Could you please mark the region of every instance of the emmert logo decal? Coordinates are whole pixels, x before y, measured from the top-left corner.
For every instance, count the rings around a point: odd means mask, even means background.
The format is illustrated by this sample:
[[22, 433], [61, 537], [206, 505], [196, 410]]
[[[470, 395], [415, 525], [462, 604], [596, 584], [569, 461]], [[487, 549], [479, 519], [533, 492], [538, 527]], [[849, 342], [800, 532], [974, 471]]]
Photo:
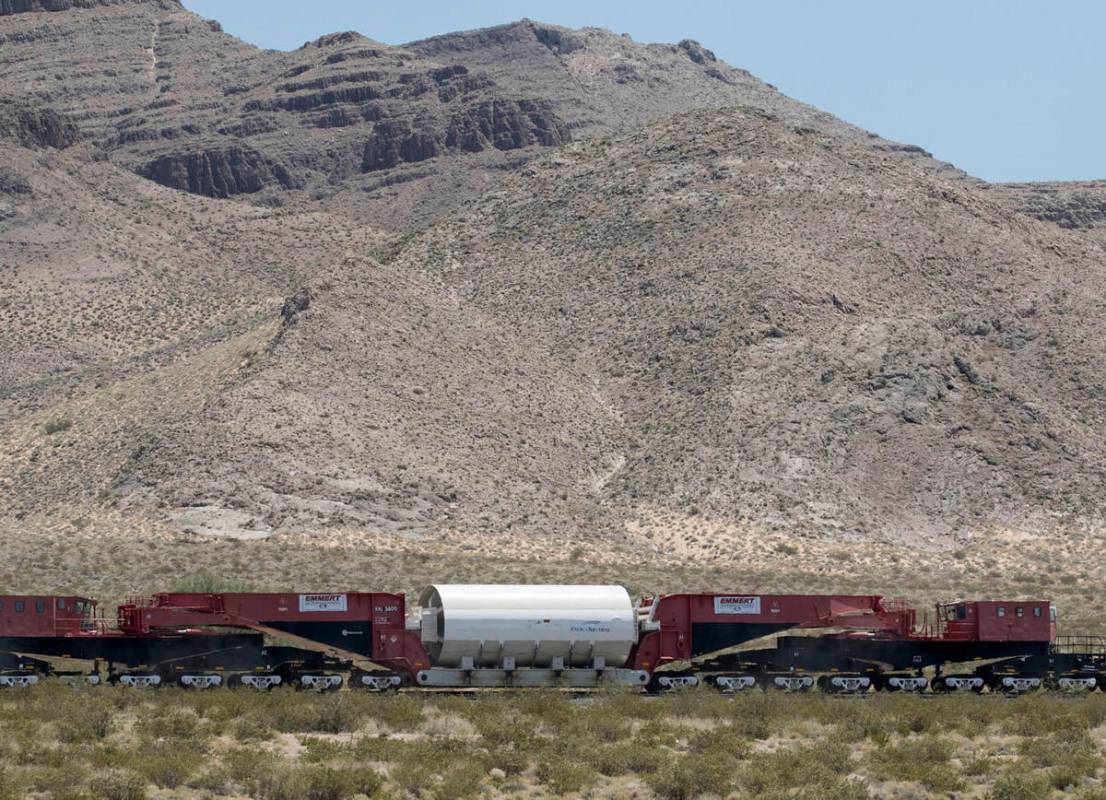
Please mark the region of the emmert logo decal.
[[347, 601], [347, 595], [343, 593], [336, 593], [332, 594], [299, 594], [299, 612], [344, 612], [348, 610]]
[[714, 610], [716, 614], [728, 614], [757, 615], [761, 613], [761, 598], [757, 596], [715, 596], [714, 601]]

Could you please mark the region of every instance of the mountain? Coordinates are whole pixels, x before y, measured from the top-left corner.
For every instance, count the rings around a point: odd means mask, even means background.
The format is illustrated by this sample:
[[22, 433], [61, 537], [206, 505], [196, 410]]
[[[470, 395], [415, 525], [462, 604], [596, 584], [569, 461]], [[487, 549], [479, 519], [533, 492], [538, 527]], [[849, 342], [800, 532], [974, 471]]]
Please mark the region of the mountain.
[[325, 36], [291, 52], [259, 51], [170, 0], [8, 0], [0, 12], [0, 307], [7, 322], [0, 333], [0, 516], [34, 523], [64, 508], [114, 506], [152, 526], [252, 537], [288, 530], [354, 529], [414, 536], [445, 530], [641, 540], [701, 526], [873, 540], [965, 539], [1001, 526], [1040, 532], [1100, 525], [1106, 367], [1099, 343], [1106, 306], [1098, 185], [989, 186], [911, 146], [888, 141], [788, 98], [694, 42], [648, 46], [603, 30], [575, 31], [529, 21], [390, 47], [352, 32]]
[[171, 188], [218, 198], [243, 196], [258, 204], [321, 203], [330, 211], [392, 231], [419, 228], [494, 186], [502, 174], [545, 149], [576, 139], [615, 133], [696, 108], [749, 104], [801, 125], [863, 138], [867, 134], [785, 96], [688, 39], [676, 45], [645, 45], [600, 30], [575, 31], [528, 21], [393, 47], [350, 32], [325, 36], [291, 52], [262, 51], [225, 34], [217, 22], [200, 19], [172, 0], [141, 0], [99, 4], [33, 0], [16, 8], [62, 10], [9, 15], [0, 32], [9, 91], [37, 104], [71, 114], [85, 138], [113, 162]]

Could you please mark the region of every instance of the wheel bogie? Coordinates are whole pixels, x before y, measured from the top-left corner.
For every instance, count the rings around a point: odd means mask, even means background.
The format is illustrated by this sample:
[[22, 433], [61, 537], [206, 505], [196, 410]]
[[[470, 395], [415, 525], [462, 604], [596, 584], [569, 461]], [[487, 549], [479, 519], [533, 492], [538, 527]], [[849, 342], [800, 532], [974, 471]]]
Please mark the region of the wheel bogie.
[[723, 693], [729, 694], [747, 691], [754, 689], [757, 685], [757, 680], [756, 676], [747, 674], [734, 674], [730, 675], [719, 675], [711, 676], [710, 683]]
[[37, 685], [40, 681], [41, 677], [37, 672], [31, 671], [23, 671], [19, 672], [7, 672], [0, 674], [0, 688], [26, 688]]
[[219, 673], [184, 673], [179, 676], [177, 681], [180, 686], [191, 689], [200, 690], [214, 689], [224, 685], [224, 676]]
[[891, 675], [883, 678], [877, 685], [880, 689], [892, 692], [896, 692], [919, 693], [925, 691], [929, 685], [929, 680], [925, 676], [907, 675]]
[[807, 692], [815, 686], [815, 677], [811, 675], [786, 674], [774, 675], [763, 676], [762, 684], [767, 688], [790, 693]]
[[1044, 680], [1040, 675], [1014, 674], [998, 674], [991, 676], [987, 682], [991, 691], [1009, 694], [1021, 694], [1038, 690], [1042, 687]]
[[303, 673], [295, 676], [292, 683], [297, 688], [321, 693], [335, 691], [341, 688], [344, 682], [341, 675], [330, 673]]
[[931, 683], [931, 688], [936, 692], [969, 692], [980, 693], [986, 686], [986, 681], [983, 676], [975, 675], [952, 674], [935, 677]]
[[866, 692], [871, 688], [872, 682], [870, 676], [855, 674], [842, 674], [832, 673], [819, 677], [818, 686], [823, 692], [833, 694], [857, 694]]
[[128, 688], [139, 689], [157, 689], [161, 687], [163, 683], [163, 679], [161, 675], [154, 673], [124, 673], [116, 676], [114, 682], [118, 685]]

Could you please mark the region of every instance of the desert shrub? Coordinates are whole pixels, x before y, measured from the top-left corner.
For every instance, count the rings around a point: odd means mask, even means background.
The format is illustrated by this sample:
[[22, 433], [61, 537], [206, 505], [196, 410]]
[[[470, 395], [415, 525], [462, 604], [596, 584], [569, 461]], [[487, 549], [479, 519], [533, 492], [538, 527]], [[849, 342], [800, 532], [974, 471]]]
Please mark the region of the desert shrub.
[[1077, 785], [1085, 778], [1095, 774], [1100, 763], [1095, 745], [1085, 729], [1075, 728], [1039, 737], [1025, 739], [1020, 746], [1020, 752], [1032, 767], [1049, 769], [1047, 773], [1050, 784], [1058, 790]]
[[675, 746], [678, 737], [675, 729], [668, 723], [658, 720], [648, 722], [641, 726], [634, 738], [634, 742], [641, 747], [649, 749], [670, 748]]
[[146, 782], [165, 788], [174, 788], [182, 786], [205, 762], [203, 751], [178, 741], [146, 741], [136, 750], [131, 752], [131, 758], [126, 762], [134, 773], [143, 777]]
[[163, 709], [157, 708], [151, 713], [142, 715], [137, 722], [136, 731], [141, 735], [155, 739], [179, 739], [194, 740], [197, 736], [200, 726], [200, 720], [196, 714], [191, 711], [182, 708], [172, 709]]
[[999, 729], [1005, 733], [1030, 737], [1051, 733], [1061, 733], [1073, 731], [1086, 731], [1102, 723], [1104, 718], [1103, 695], [1095, 694], [1081, 698], [1079, 703], [1063, 703], [1045, 693], [1017, 698], [1011, 709], [999, 722]]
[[252, 716], [245, 716], [232, 723], [230, 727], [231, 732], [236, 740], [246, 742], [267, 740], [272, 738], [275, 731], [261, 720]]
[[272, 754], [255, 748], [234, 748], [225, 752], [222, 757], [223, 768], [230, 780], [244, 788], [248, 794], [256, 794], [256, 784], [261, 776], [278, 771], [281, 762]]
[[599, 745], [585, 751], [584, 756], [590, 766], [597, 770], [601, 775], [611, 776], [632, 774], [645, 775], [655, 772], [659, 765], [658, 753], [650, 748], [644, 748], [631, 741]]
[[103, 739], [111, 733], [114, 716], [111, 706], [98, 701], [95, 697], [86, 694], [78, 696], [77, 700], [68, 704], [68, 713], [65, 719], [56, 723], [58, 739], [65, 744], [75, 744]]
[[646, 776], [646, 781], [657, 796], [666, 800], [689, 800], [706, 793], [726, 795], [732, 786], [733, 774], [732, 762], [717, 758], [713, 754], [705, 753], [699, 754], [694, 753], [684, 756], [671, 756], [658, 762], [654, 772]]
[[556, 732], [563, 728], [573, 726], [582, 709], [576, 707], [561, 693], [550, 690], [539, 690], [520, 694], [516, 703], [516, 712], [533, 718], [538, 724], [536, 732]]
[[353, 746], [353, 753], [358, 760], [387, 762], [399, 760], [403, 752], [407, 749], [402, 741], [391, 738], [385, 734], [377, 737], [364, 737], [357, 739]]
[[963, 787], [963, 780], [949, 764], [955, 748], [951, 741], [927, 735], [876, 749], [869, 755], [869, 763], [874, 776], [884, 780], [892, 780], [918, 782], [933, 792], [946, 792], [957, 791]]
[[72, 426], [72, 421], [66, 418], [55, 418], [46, 422], [43, 427], [46, 434], [51, 435], [69, 430]]
[[612, 690], [604, 695], [600, 708], [601, 712], [620, 718], [644, 721], [661, 719], [667, 713], [663, 703], [655, 702], [642, 702], [642, 698], [637, 692], [622, 690]]
[[302, 741], [304, 751], [301, 757], [304, 762], [321, 764], [341, 759], [351, 754], [352, 750], [351, 746], [345, 743], [316, 737], [305, 737]]
[[452, 800], [456, 798], [466, 798], [474, 796], [480, 791], [480, 787], [486, 772], [478, 762], [469, 761], [455, 764], [444, 772], [441, 783], [436, 786], [434, 792], [435, 796], [441, 800]]
[[1046, 775], [1022, 769], [1012, 769], [999, 776], [993, 784], [989, 800], [1046, 800], [1051, 794], [1051, 785]]
[[493, 768], [498, 768], [508, 775], [516, 775], [526, 770], [530, 766], [532, 759], [525, 749], [513, 743], [498, 746], [491, 750], [485, 760], [489, 770]]
[[732, 725], [723, 725], [713, 729], [695, 732], [689, 739], [688, 748], [693, 753], [711, 754], [720, 759], [740, 759], [748, 756], [750, 749], [749, 741], [744, 732]]
[[749, 794], [763, 793], [772, 790], [831, 786], [850, 771], [850, 751], [846, 744], [832, 741], [821, 741], [812, 746], [752, 755], [736, 773], [737, 783]]
[[257, 800], [347, 800], [357, 794], [373, 795], [383, 782], [375, 771], [366, 769], [334, 768], [323, 766], [300, 766], [276, 770], [258, 777], [255, 792]]
[[539, 757], [537, 769], [537, 777], [543, 784], [554, 792], [560, 794], [579, 792], [589, 786], [595, 781], [597, 774], [591, 766], [582, 762], [571, 752], [557, 748], [548, 750]]
[[426, 765], [415, 762], [404, 761], [391, 769], [389, 774], [392, 781], [406, 793], [415, 796], [420, 796], [422, 792], [433, 784], [435, 776], [431, 769], [428, 769]]
[[372, 717], [394, 731], [412, 731], [418, 728], [424, 720], [422, 704], [422, 700], [408, 695], [385, 695], [372, 698], [377, 701], [367, 715]]
[[0, 800], [18, 800], [24, 796], [21, 783], [6, 768], [0, 768]]
[[872, 795], [867, 786], [856, 780], [851, 780], [847, 778], [834, 778], [825, 783], [813, 785], [801, 788], [794, 792], [788, 792], [785, 800], [870, 800]]
[[26, 774], [26, 782], [37, 792], [48, 793], [52, 798], [69, 789], [83, 785], [87, 778], [87, 770], [79, 764], [71, 762], [63, 766], [57, 767], [34, 768]]
[[89, 784], [90, 793], [100, 800], [146, 800], [147, 795], [145, 781], [141, 776], [133, 772], [121, 770], [114, 770], [95, 777]]

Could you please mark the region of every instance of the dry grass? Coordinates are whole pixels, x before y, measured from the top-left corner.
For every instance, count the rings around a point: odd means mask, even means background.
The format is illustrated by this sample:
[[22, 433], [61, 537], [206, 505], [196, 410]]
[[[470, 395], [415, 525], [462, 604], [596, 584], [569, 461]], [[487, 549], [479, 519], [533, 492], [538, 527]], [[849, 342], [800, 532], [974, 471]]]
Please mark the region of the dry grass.
[[1096, 696], [1074, 702], [1056, 697], [998, 698], [954, 695], [933, 700], [884, 695], [864, 699], [753, 694], [728, 698], [704, 690], [654, 699], [613, 692], [579, 698], [548, 692], [471, 696], [268, 693], [223, 690], [201, 693], [171, 689], [150, 693], [103, 687], [84, 691], [49, 682], [35, 689], [0, 695], [0, 717], [5, 733], [0, 755], [0, 796], [54, 798], [259, 798], [263, 800], [341, 800], [359, 797], [400, 798], [528, 797], [667, 798], [719, 797], [746, 798], [995, 798], [1100, 797], [1106, 727], [1106, 697]]
[[73, 505], [21, 520], [0, 518], [0, 543], [6, 555], [0, 567], [0, 583], [7, 591], [84, 593], [109, 603], [130, 593], [160, 590], [199, 572], [255, 590], [328, 589], [399, 591], [412, 593], [430, 582], [619, 582], [635, 593], [690, 591], [869, 593], [904, 597], [924, 610], [936, 601], [957, 598], [1050, 598], [1058, 607], [1061, 633], [1105, 633], [1106, 599], [1089, 590], [1106, 579], [1096, 540], [1076, 532], [1032, 539], [1003, 532], [980, 533], [977, 544], [955, 550], [807, 539], [720, 526], [707, 535], [726, 543], [722, 551], [705, 557], [687, 543], [686, 521], [671, 519], [652, 528], [652, 539], [636, 527], [625, 542], [501, 535], [479, 536], [452, 531], [414, 536], [343, 529], [312, 533], [287, 533], [263, 541], [233, 541], [178, 533], [159, 520], [86, 505]]

